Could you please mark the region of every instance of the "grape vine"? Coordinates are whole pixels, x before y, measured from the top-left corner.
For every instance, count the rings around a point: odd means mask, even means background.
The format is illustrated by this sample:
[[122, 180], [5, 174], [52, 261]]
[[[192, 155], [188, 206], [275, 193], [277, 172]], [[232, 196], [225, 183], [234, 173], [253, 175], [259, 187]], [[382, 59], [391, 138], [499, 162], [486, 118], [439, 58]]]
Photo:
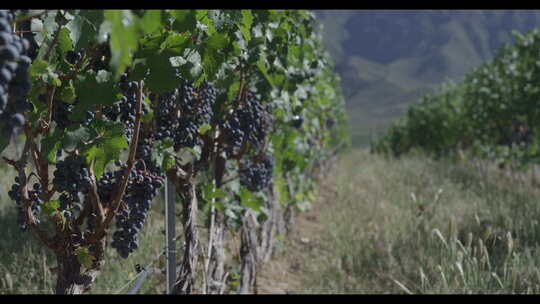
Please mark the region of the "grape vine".
[[[139, 237], [167, 178], [174, 185], [181, 202], [185, 253], [174, 293], [192, 293], [196, 288], [205, 293], [221, 293], [226, 287], [223, 235], [247, 229], [248, 221], [240, 220], [250, 213], [262, 219], [263, 210], [278, 213], [280, 204], [292, 211], [298, 204], [307, 204], [315, 192], [314, 171], [322, 159], [328, 159], [335, 147], [348, 145], [348, 138], [343, 99], [339, 91], [339, 80], [333, 73], [312, 13], [305, 11], [243, 10], [28, 10], [12, 11], [0, 10], [0, 153], [12, 143], [12, 138], [24, 135], [24, 144], [19, 155], [4, 155], [2, 159], [19, 174], [8, 195], [17, 205], [19, 226], [30, 233], [58, 257], [56, 293], [81, 293], [90, 291], [106, 260], [106, 250], [111, 246], [122, 259], [129, 259], [143, 244]], [[202, 282], [196, 266], [203, 240], [211, 250], [206, 257], [204, 275], [209, 283]], [[198, 217], [204, 217], [209, 234], [205, 241], [197, 231]], [[256, 229], [270, 229], [268, 240], [275, 239], [274, 221]]]

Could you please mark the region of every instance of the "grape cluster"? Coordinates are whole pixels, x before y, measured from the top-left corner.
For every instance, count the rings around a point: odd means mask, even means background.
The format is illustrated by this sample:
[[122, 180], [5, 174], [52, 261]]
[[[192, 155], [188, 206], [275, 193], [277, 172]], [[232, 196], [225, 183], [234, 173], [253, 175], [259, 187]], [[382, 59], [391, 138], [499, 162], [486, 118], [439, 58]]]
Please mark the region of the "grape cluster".
[[137, 162], [135, 166], [137, 170], [148, 171], [152, 174], [158, 176], [162, 178], [165, 176], [160, 167], [152, 158], [151, 153], [152, 142], [152, 138], [146, 138], [141, 134], [140, 134], [137, 148], [135, 157]]
[[111, 246], [117, 250], [121, 257], [126, 258], [139, 247], [137, 236], [144, 224], [147, 214], [150, 209], [152, 201], [157, 195], [159, 190], [163, 185], [163, 178], [159, 176], [154, 175], [147, 171], [137, 170], [133, 170], [130, 175], [127, 188], [123, 198], [124, 208], [121, 208], [115, 217], [118, 230], [113, 233], [113, 239]]
[[192, 83], [185, 81], [181, 85], [179, 93], [181, 98], [181, 114], [182, 116], [191, 118], [197, 125], [208, 124], [210, 123], [213, 116], [213, 112], [212, 108], [216, 100], [217, 93], [214, 87], [208, 82], [203, 82], [199, 88], [195, 88]]
[[179, 121], [179, 127], [174, 134], [175, 148], [177, 151], [181, 147], [188, 147], [192, 148], [198, 145], [202, 145], [203, 141], [198, 131], [199, 129], [199, 124], [194, 120], [188, 117], [182, 117]]
[[[115, 121], [119, 118], [125, 125], [125, 130], [128, 140], [131, 140], [134, 131], [136, 110], [137, 92], [139, 88], [137, 81], [128, 81], [128, 73], [121, 74], [119, 85], [123, 95], [119, 101], [113, 105], [104, 109], [105, 116], [112, 121]], [[143, 114], [147, 113], [147, 109], [143, 108]]]
[[24, 112], [32, 109], [32, 105], [27, 99], [27, 94], [30, 88], [30, 83], [28, 71], [32, 60], [27, 55], [31, 44], [25, 39], [13, 33], [11, 25], [14, 18], [13, 12], [6, 10], [0, 10], [0, 128], [3, 136], [9, 137], [15, 133], [25, 123]]
[[74, 65], [80, 61], [84, 56], [85, 54], [85, 50], [83, 49], [79, 49], [81, 50], [75, 51], [71, 50], [66, 52], [66, 59], [70, 64]]
[[104, 43], [98, 47], [93, 57], [91, 64], [92, 69], [97, 72], [97, 71], [102, 70], [109, 70], [109, 63], [111, 56], [110, 48], [108, 43]]
[[253, 92], [247, 91], [245, 100], [241, 104], [228, 115], [226, 119], [219, 124], [222, 135], [223, 142], [222, 147], [227, 156], [236, 155], [245, 142], [249, 141], [259, 150], [263, 147], [265, 138], [271, 123], [271, 118], [268, 109], [264, 107]]
[[267, 187], [272, 179], [274, 163], [272, 155], [262, 155], [262, 157], [254, 159], [255, 160], [245, 162], [239, 172], [240, 183], [251, 191], [255, 192], [263, 189]]
[[270, 121], [269, 113], [265, 109], [252, 91], [248, 91], [244, 102], [238, 110], [237, 108], [237, 114], [241, 123], [241, 127], [247, 138], [255, 147], [260, 148], [264, 142], [269, 127]]
[[[15, 182], [8, 193], [9, 197], [16, 203], [18, 211], [17, 220], [19, 226], [22, 231], [26, 231], [28, 227], [28, 223], [26, 217], [22, 201], [21, 190], [21, 186], [20, 182], [19, 177], [15, 177]], [[40, 183], [35, 183], [33, 186], [33, 190], [28, 190], [28, 196], [30, 201], [32, 212], [38, 223], [39, 223], [39, 219], [38, 215], [41, 209], [41, 204], [43, 203], [42, 196], [42, 189]]]
[[229, 118], [219, 124], [219, 128], [222, 133], [223, 143], [222, 147], [228, 158], [229, 157], [238, 154], [244, 142], [245, 132], [243, 131], [242, 124], [235, 111], [229, 117]]
[[177, 127], [177, 113], [175, 110], [175, 105], [178, 98], [178, 88], [169, 92], [162, 93], [156, 100], [155, 94], [151, 94], [149, 97], [151, 101], [156, 103], [154, 114], [156, 125], [155, 130], [153, 135], [156, 140], [161, 140], [167, 138], [171, 138], [174, 133], [174, 131]]
[[80, 211], [82, 208], [82, 203], [79, 194], [86, 195], [90, 190], [91, 184], [91, 180], [86, 162], [84, 157], [79, 155], [70, 155], [63, 160], [59, 161], [54, 172], [53, 185], [58, 192], [64, 192], [59, 196], [60, 205], [60, 209], [65, 212], [66, 219], [72, 215], [70, 209], [74, 211]]
[[213, 118], [213, 107], [216, 100], [217, 92], [213, 85], [208, 82], [204, 82], [201, 86], [197, 88], [190, 82], [184, 80], [178, 89], [175, 89], [159, 96], [157, 100], [155, 115], [156, 119], [156, 126], [154, 134], [154, 138], [158, 140], [169, 138], [173, 139], [177, 150], [182, 147], [188, 147], [192, 148], [197, 145], [202, 145], [203, 141], [199, 132], [199, 128], [205, 124], [210, 124]]
[[299, 129], [301, 128], [304, 121], [302, 117], [299, 115], [294, 115], [291, 121], [291, 123], [294, 128]]
[[[138, 248], [138, 243], [137, 234], [143, 227], [147, 214], [150, 209], [152, 201], [157, 195], [164, 182], [164, 177], [159, 168], [151, 158], [151, 138], [144, 138], [143, 134], [140, 133], [135, 157], [136, 161], [136, 165], [129, 176], [127, 187], [122, 199], [119, 210], [115, 216], [117, 230], [113, 234], [113, 240], [111, 244], [123, 258], [127, 258], [132, 252]], [[98, 182], [98, 194], [103, 204], [107, 205], [112, 202], [127, 169], [127, 165], [117, 160], [115, 164], [119, 169], [107, 172], [102, 176]], [[88, 222], [89, 229], [96, 224]]]

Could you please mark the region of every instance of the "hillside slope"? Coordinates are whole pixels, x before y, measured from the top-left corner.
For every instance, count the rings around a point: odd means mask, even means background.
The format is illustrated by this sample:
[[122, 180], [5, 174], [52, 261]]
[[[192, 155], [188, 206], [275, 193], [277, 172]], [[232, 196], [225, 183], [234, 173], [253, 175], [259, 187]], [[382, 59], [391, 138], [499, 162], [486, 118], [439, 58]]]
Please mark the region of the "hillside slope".
[[512, 41], [512, 30], [524, 32], [540, 25], [540, 11], [536, 10], [420, 10], [354, 10], [350, 11], [336, 10], [321, 10], [315, 12], [325, 29], [325, 45], [334, 58], [337, 72], [341, 75], [349, 112], [354, 144], [365, 145], [375, 133], [380, 133], [382, 129], [402, 114], [409, 103], [413, 102], [420, 96], [434, 89], [442, 82], [448, 80], [458, 80], [471, 69], [492, 58], [496, 50], [504, 44]]

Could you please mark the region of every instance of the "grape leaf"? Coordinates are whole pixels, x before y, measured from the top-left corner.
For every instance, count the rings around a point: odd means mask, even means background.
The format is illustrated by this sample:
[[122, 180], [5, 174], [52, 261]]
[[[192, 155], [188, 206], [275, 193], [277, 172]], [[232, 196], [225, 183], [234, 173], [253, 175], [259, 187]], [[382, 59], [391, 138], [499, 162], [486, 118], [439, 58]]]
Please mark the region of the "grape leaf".
[[147, 34], [155, 31], [160, 29], [162, 25], [161, 23], [162, 11], [160, 10], [147, 10], [144, 16], [140, 19], [139, 26], [143, 33], [143, 34]]
[[110, 39], [111, 57], [110, 64], [116, 79], [124, 72], [126, 67], [130, 66], [132, 61], [132, 55], [137, 49], [139, 36], [140, 32], [138, 30], [138, 19], [132, 15], [129, 10], [105, 10], [105, 18], [110, 24]]
[[211, 183], [210, 183], [203, 185], [203, 193], [204, 197], [206, 200], [210, 200], [214, 198], [226, 198], [228, 195], [220, 189], [215, 187], [215, 185]]
[[62, 27], [59, 32], [58, 35], [58, 41], [57, 41], [59, 49], [64, 53], [70, 50], [73, 50], [73, 45], [72, 40], [70, 36], [70, 32], [69, 28], [65, 27]]
[[94, 74], [87, 73], [83, 75], [78, 75], [75, 79], [73, 84], [75, 88], [76, 94], [79, 98], [79, 102], [73, 111], [71, 118], [74, 120], [79, 120], [83, 119], [86, 111], [91, 110], [94, 105], [112, 105], [116, 100], [117, 102], [116, 96], [120, 91], [113, 81], [108, 81], [98, 82], [100, 79]]
[[273, 80], [269, 74], [268, 75], [268, 71], [266, 67], [266, 58], [262, 56], [260, 56], [259, 59], [256, 64], [260, 71], [268, 82], [269, 82], [271, 86], [275, 86]]
[[193, 79], [200, 75], [202, 71], [201, 56], [198, 51], [192, 49], [186, 59], [188, 63], [183, 67], [189, 67], [189, 72]]
[[128, 144], [123, 132], [123, 128], [120, 124], [104, 123], [101, 125], [97, 125], [98, 133], [103, 135], [95, 141], [83, 152], [88, 163], [92, 165], [93, 171], [98, 179], [101, 177], [108, 163], [119, 158], [122, 150], [128, 147]]
[[41, 215], [52, 217], [55, 213], [56, 214], [58, 208], [60, 208], [60, 201], [58, 200], [50, 200], [52, 201], [44, 202], [41, 206]]
[[32, 63], [29, 69], [29, 74], [31, 78], [36, 78], [40, 75], [44, 74], [45, 73], [49, 70], [49, 64], [47, 61], [40, 59], [35, 59]]
[[223, 56], [221, 56], [214, 51], [205, 49], [202, 56], [203, 60], [202, 59], [202, 64], [204, 71], [207, 76], [208, 80], [210, 81], [214, 80], [217, 76], [217, 73], [220, 67], [220, 63], [222, 62]]
[[252, 38], [250, 32], [253, 21], [253, 17], [251, 11], [249, 10], [243, 10], [241, 11], [242, 15], [242, 23], [238, 25], [239, 28], [245, 40], [248, 41]]
[[69, 82], [68, 85], [65, 85], [61, 87], [59, 96], [61, 100], [66, 102], [69, 103], [73, 103], [75, 100], [77, 96], [76, 95], [75, 89], [73, 86], [72, 82]]
[[71, 38], [74, 44], [75, 49], [86, 48], [97, 36], [100, 26], [103, 22], [104, 18], [103, 10], [82, 10], [79, 12], [79, 16], [70, 21], [66, 26], [71, 30]]
[[160, 48], [163, 49], [178, 49], [178, 54], [182, 53], [184, 48], [185, 48], [190, 40], [189, 39], [185, 34], [182, 34], [172, 32], [168, 34], [166, 39], [161, 43]]
[[63, 133], [60, 129], [56, 128], [54, 132], [50, 133], [45, 137], [41, 140], [42, 154], [45, 154], [47, 159], [49, 163], [56, 163], [56, 151], [61, 147], [61, 143], [63, 138]]
[[90, 135], [89, 131], [85, 128], [79, 128], [71, 131], [67, 131], [62, 139], [62, 147], [67, 150], [72, 150], [81, 144], [89, 139]]
[[162, 156], [163, 156], [161, 163], [162, 168], [166, 171], [173, 167], [175, 164], [175, 159], [174, 159], [172, 154], [166, 151], [165, 151]]
[[88, 248], [84, 247], [79, 247], [74, 250], [74, 253], [77, 257], [78, 262], [86, 268], [89, 269], [91, 268], [95, 259], [95, 257], [91, 255], [90, 254]]
[[172, 10], [170, 14], [174, 19], [172, 27], [175, 30], [182, 33], [189, 32], [193, 31], [196, 27], [197, 22], [196, 17], [196, 10]]
[[240, 193], [240, 200], [242, 205], [257, 212], [261, 211], [261, 208], [263, 204], [262, 199], [259, 198], [255, 196], [252, 192], [245, 188], [245, 187], [241, 186]]
[[149, 57], [146, 64], [149, 71], [147, 79], [145, 83], [148, 88], [152, 91], [156, 93], [161, 93], [176, 88], [179, 82], [179, 79], [177, 75], [176, 70], [172, 65], [169, 59], [172, 56], [167, 52], [163, 52], [150, 57]]
[[288, 202], [290, 201], [289, 195], [288, 186], [285, 179], [281, 176], [277, 176], [279, 177], [274, 178], [274, 183], [279, 194], [279, 203], [283, 206]]
[[206, 42], [207, 48], [215, 49], [217, 50], [223, 48], [225, 48], [229, 43], [229, 37], [227, 34], [223, 33], [216, 33], [211, 36]]
[[199, 127], [198, 132], [203, 135], [207, 132], [212, 129], [211, 125], [207, 124], [204, 124]]

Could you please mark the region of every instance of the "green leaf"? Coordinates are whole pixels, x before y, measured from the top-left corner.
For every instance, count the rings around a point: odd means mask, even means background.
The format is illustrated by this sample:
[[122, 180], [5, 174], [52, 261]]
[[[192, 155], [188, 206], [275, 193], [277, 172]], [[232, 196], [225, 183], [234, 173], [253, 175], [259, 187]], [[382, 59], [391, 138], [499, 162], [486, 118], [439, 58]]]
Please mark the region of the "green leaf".
[[170, 32], [167, 36], [167, 38], [161, 43], [160, 48], [163, 49], [178, 49], [180, 54], [182, 53], [184, 48], [188, 45], [189, 39], [185, 34]]
[[128, 78], [129, 81], [138, 81], [143, 80], [146, 76], [148, 72], [148, 69], [146, 63], [146, 59], [138, 59], [134, 60], [134, 67]]
[[57, 213], [57, 209], [60, 208], [60, 201], [58, 200], [50, 200], [52, 201], [44, 202], [41, 206], [41, 215], [52, 217], [53, 215]]
[[240, 87], [240, 81], [236, 81], [234, 82], [228, 86], [227, 96], [228, 100], [234, 100], [234, 99], [236, 96]]
[[42, 154], [45, 154], [47, 159], [49, 163], [56, 163], [56, 151], [61, 147], [61, 143], [63, 138], [63, 132], [59, 129], [55, 129], [54, 132], [50, 133], [45, 137], [41, 140], [41, 144]]
[[53, 85], [57, 87], [61, 87], [62, 83], [58, 76], [54, 71], [50, 63], [40, 58], [36, 58], [32, 63], [29, 69], [29, 76], [33, 81], [38, 80], [43, 82], [47, 84]]
[[156, 51], [160, 49], [161, 44], [167, 39], [171, 32], [165, 32], [163, 33], [155, 33], [149, 34], [141, 39], [141, 44], [145, 48], [139, 48], [135, 55], [136, 58], [145, 58], [149, 56], [149, 55], [153, 55]]
[[99, 70], [96, 76], [95, 77], [96, 82], [100, 84], [111, 82], [112, 78], [111, 75], [112, 77], [111, 73], [104, 70]]
[[220, 56], [217, 52], [206, 49], [205, 50], [202, 57], [203, 58], [202, 65], [205, 73], [208, 77], [209, 82], [210, 81], [214, 80], [217, 76], [217, 71], [218, 73], [220, 66], [221, 61], [222, 63], [223, 56]]
[[183, 55], [179, 58], [175, 58], [175, 62], [179, 67], [180, 72], [185, 79], [196, 82], [199, 77], [204, 76], [202, 72], [203, 66], [201, 63], [201, 56], [199, 52], [195, 49], [185, 49]]
[[192, 77], [195, 78], [201, 74], [202, 70], [201, 57], [198, 51], [194, 50], [193, 52], [192, 50], [186, 59], [191, 66], [191, 68], [189, 71]]
[[45, 73], [49, 70], [49, 64], [46, 60], [36, 58], [32, 63], [30, 67], [29, 68], [29, 74], [31, 78], [35, 78]]
[[226, 58], [220, 54], [220, 50], [227, 47], [229, 40], [227, 34], [222, 34], [216, 33], [210, 37], [207, 41], [207, 47], [203, 48], [202, 59], [202, 63], [204, 71], [210, 81], [216, 78], [219, 70]]
[[90, 256], [89, 249], [85, 247], [79, 247], [74, 250], [74, 253], [77, 257], [78, 262], [86, 268], [88, 269], [92, 268], [95, 257], [91, 255]]
[[125, 71], [125, 68], [131, 65], [133, 53], [137, 50], [139, 35], [137, 19], [129, 10], [105, 10], [105, 18], [110, 24], [110, 39], [111, 57], [110, 64], [116, 79]]
[[165, 152], [163, 155], [163, 159], [161, 163], [161, 165], [164, 171], [166, 171], [175, 166], [175, 160], [172, 154], [166, 151]]
[[211, 35], [215, 34], [217, 31], [214, 21], [214, 18], [212, 18], [211, 19], [209, 10], [197, 10], [196, 17], [199, 23], [203, 25], [204, 30], [206, 34]]
[[221, 189], [215, 187], [215, 185], [211, 183], [210, 183], [202, 185], [202, 189], [204, 198], [209, 201], [210, 200], [216, 198], [224, 198], [228, 197], [227, 193], [223, 192]]
[[61, 88], [60, 93], [59, 95], [61, 100], [66, 102], [69, 103], [73, 103], [75, 100], [77, 96], [76, 95], [75, 89], [71, 81], [68, 85], [65, 85]]
[[[54, 34], [56, 30], [59, 26], [57, 22], [55, 21], [58, 10], [51, 10], [46, 13], [43, 19], [43, 24], [41, 32], [36, 33], [35, 40], [39, 47], [37, 58], [43, 58], [50, 48], [41, 46], [44, 46], [52, 44]], [[50, 52], [54, 57], [54, 50]]]
[[239, 29], [240, 29], [245, 40], [248, 41], [252, 38], [250, 32], [253, 21], [253, 17], [251, 11], [249, 10], [243, 10], [241, 11], [242, 15], [242, 22], [240, 26], [239, 24]]
[[141, 19], [139, 23], [139, 27], [143, 32], [145, 34], [151, 33], [160, 29], [162, 26], [161, 22], [162, 12], [161, 10], [147, 10], [144, 15]]
[[259, 59], [256, 64], [259, 69], [259, 70], [270, 84], [270, 85], [274, 86], [274, 83], [271, 77], [268, 73], [268, 71], [266, 67], [266, 58], [262, 56], [260, 56]]
[[279, 194], [279, 200], [280, 204], [284, 206], [289, 200], [290, 202], [288, 187], [286, 180], [283, 177], [279, 176], [274, 179], [274, 181], [275, 185]]
[[59, 32], [58, 37], [58, 46], [60, 50], [64, 53], [70, 50], [73, 50], [73, 45], [72, 40], [70, 36], [70, 32], [69, 28], [65, 27], [62, 27]]
[[203, 135], [207, 132], [212, 129], [211, 125], [207, 124], [205, 124], [201, 125], [198, 129], [198, 132]]
[[120, 92], [118, 88], [113, 81], [98, 82], [103, 80], [98, 77], [94, 74], [86, 73], [88, 74], [79, 75], [75, 78], [73, 84], [75, 88], [76, 94], [79, 98], [79, 102], [73, 111], [71, 118], [75, 120], [82, 120], [87, 110], [93, 110], [94, 105], [104, 105], [109, 106], [117, 101], [116, 95]]
[[147, 68], [149, 69], [149, 73], [147, 79], [145, 83], [148, 88], [152, 91], [156, 93], [160, 93], [171, 90], [177, 87], [180, 80], [176, 72], [176, 70], [172, 65], [169, 59], [171, 55], [167, 52], [163, 52], [150, 57], [147, 60]]
[[123, 132], [123, 128], [121, 124], [103, 123], [97, 126], [97, 132], [101, 134], [100, 138], [94, 142], [83, 152], [88, 163], [92, 165], [93, 170], [98, 180], [104, 172], [107, 165], [112, 161], [119, 159], [122, 150], [128, 147], [128, 144]]
[[75, 49], [85, 48], [92, 42], [96, 40], [100, 27], [103, 22], [104, 18], [104, 10], [81, 10], [78, 17], [73, 18], [66, 26], [70, 29], [71, 33], [71, 38], [74, 44]]
[[197, 22], [196, 17], [196, 10], [172, 10], [170, 13], [174, 20], [172, 27], [175, 30], [181, 33], [188, 32], [192, 32], [196, 27]]
[[49, 68], [48, 71], [48, 72], [42, 75], [41, 75], [43, 82], [52, 85], [56, 87], [60, 87], [62, 84], [62, 83], [57, 73], [52, 72]]
[[245, 188], [245, 187], [241, 186], [240, 193], [240, 200], [242, 205], [257, 212], [261, 211], [262, 203], [262, 199], [259, 198], [255, 196], [252, 192]]
[[229, 43], [229, 37], [227, 34], [223, 33], [217, 33], [208, 38], [206, 42], [208, 48], [216, 49], [221, 49], [227, 47]]
[[78, 145], [82, 144], [88, 140], [90, 136], [89, 131], [85, 128], [81, 128], [71, 131], [67, 131], [62, 139], [62, 147], [67, 150], [71, 150], [75, 149]]

